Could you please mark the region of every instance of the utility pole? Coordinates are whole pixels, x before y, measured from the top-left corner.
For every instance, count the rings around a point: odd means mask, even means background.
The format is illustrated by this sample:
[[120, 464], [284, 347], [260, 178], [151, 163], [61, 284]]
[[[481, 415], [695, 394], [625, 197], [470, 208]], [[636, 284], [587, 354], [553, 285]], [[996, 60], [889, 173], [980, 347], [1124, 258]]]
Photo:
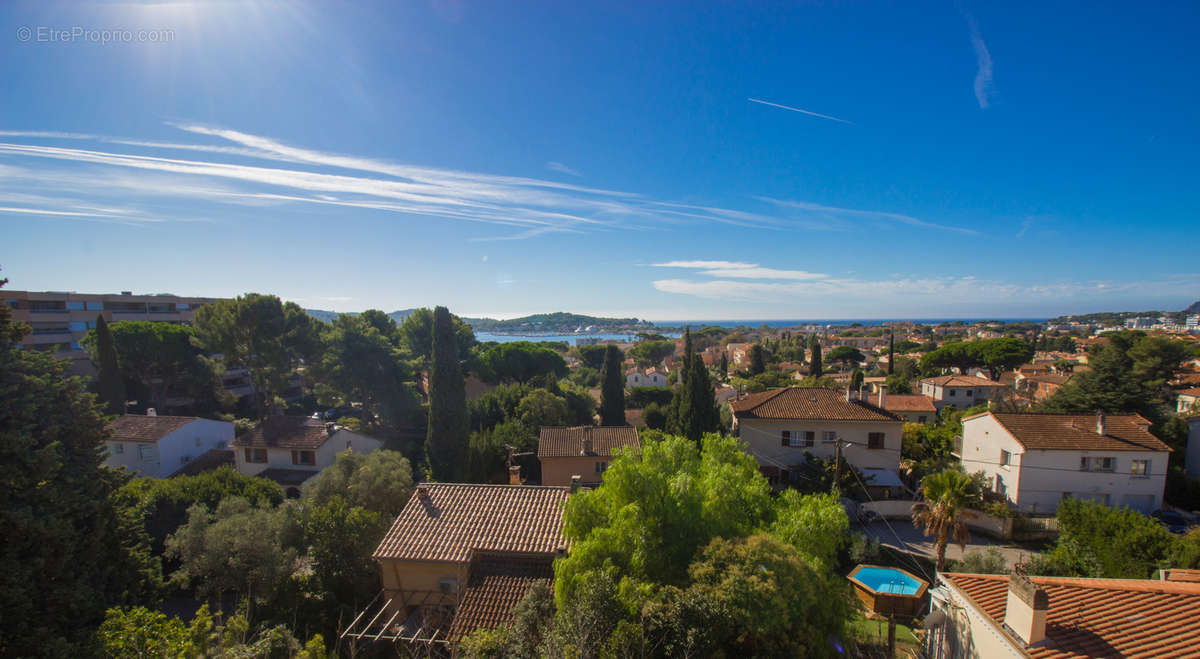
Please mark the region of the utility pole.
[[840, 496], [840, 476], [842, 457], [842, 449], [850, 447], [850, 442], [847, 442], [839, 437], [836, 442], [835, 447], [835, 471], [832, 488], [832, 492]]

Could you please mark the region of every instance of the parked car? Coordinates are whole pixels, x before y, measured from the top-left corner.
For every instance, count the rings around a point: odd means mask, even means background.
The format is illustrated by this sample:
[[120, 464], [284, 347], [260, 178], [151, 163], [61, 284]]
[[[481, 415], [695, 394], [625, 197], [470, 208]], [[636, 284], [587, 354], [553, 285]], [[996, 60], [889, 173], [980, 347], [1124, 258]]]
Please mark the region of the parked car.
[[1171, 532], [1177, 534], [1183, 534], [1187, 532], [1191, 526], [1191, 524], [1188, 519], [1178, 512], [1165, 510], [1157, 510], [1152, 513], [1152, 517], [1159, 521], [1162, 524]]

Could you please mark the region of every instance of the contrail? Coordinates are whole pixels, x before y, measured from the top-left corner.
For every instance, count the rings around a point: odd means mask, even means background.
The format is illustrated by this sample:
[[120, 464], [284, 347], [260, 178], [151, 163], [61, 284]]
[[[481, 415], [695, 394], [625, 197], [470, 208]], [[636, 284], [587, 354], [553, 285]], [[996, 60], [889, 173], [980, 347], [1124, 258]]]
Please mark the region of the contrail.
[[835, 121], [851, 125], [855, 125], [853, 122], [831, 116], [809, 111], [802, 109], [770, 102], [754, 98], [748, 98], [749, 101], [786, 110]]

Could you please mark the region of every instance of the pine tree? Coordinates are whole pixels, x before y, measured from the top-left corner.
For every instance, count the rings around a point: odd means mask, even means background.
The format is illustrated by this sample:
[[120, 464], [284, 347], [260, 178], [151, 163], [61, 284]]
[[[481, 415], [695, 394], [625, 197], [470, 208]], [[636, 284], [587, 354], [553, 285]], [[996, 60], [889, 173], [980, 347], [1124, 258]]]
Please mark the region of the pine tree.
[[887, 374], [889, 375], [893, 374], [894, 368], [894, 330], [889, 331], [888, 360]]
[[123, 378], [118, 363], [118, 357], [113, 337], [108, 325], [102, 314], [98, 314], [95, 329], [99, 358], [97, 382], [97, 392], [100, 403], [109, 414], [123, 414], [126, 409], [126, 391]]
[[820, 343], [818, 337], [814, 334], [811, 339], [810, 346], [812, 352], [809, 372], [812, 377], [821, 377], [823, 374], [823, 369], [821, 349]]
[[450, 482], [466, 470], [465, 461], [469, 439], [469, 418], [466, 405], [464, 377], [458, 357], [457, 339], [453, 321], [448, 310], [440, 306], [435, 308], [429, 394], [429, 421], [425, 449], [430, 479]]
[[624, 385], [622, 375], [622, 360], [621, 351], [614, 345], [609, 345], [606, 349], [603, 367], [601, 372], [602, 392], [602, 397], [600, 409], [601, 426], [614, 426], [625, 425], [624, 406]]

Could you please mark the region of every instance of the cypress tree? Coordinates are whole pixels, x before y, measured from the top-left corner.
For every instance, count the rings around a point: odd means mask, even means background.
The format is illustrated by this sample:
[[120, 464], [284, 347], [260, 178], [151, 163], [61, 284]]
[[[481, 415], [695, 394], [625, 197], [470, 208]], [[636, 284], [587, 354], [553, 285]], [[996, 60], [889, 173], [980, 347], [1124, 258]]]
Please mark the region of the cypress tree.
[[889, 333], [888, 358], [888, 363], [887, 372], [889, 375], [893, 374], [894, 368], [894, 330], [890, 330]]
[[764, 373], [766, 369], [764, 351], [760, 344], [755, 343], [751, 348], [750, 353], [750, 375], [756, 375]]
[[707, 370], [704, 366], [702, 357], [696, 353], [693, 357], [692, 365], [689, 371], [689, 393], [692, 413], [685, 426], [685, 436], [699, 444], [703, 433], [717, 431], [720, 424], [720, 418], [715, 402], [713, 387]]
[[689, 375], [692, 358], [694, 353], [690, 336], [690, 329], [685, 328], [685, 345], [684, 356], [680, 363], [680, 369], [676, 387], [674, 391], [668, 412], [667, 426], [668, 432], [678, 435], [685, 435], [685, 420], [691, 413], [690, 389], [691, 383]]
[[823, 375], [823, 369], [821, 347], [818, 337], [814, 334], [811, 339], [810, 346], [812, 352], [810, 366], [810, 375], [813, 377], [819, 377]]
[[728, 358], [726, 353], [722, 352], [721, 356], [720, 367], [721, 372], [724, 376], [728, 376]]
[[451, 481], [466, 470], [465, 460], [469, 438], [469, 419], [466, 404], [464, 377], [459, 361], [456, 333], [452, 317], [447, 309], [439, 306], [435, 308], [434, 316], [429, 398], [429, 420], [425, 449], [430, 479], [438, 481]]
[[124, 414], [126, 407], [126, 391], [123, 378], [118, 363], [118, 357], [113, 337], [109, 327], [102, 314], [98, 314], [95, 328], [97, 349], [99, 360], [97, 382], [97, 392], [99, 400], [106, 412], [110, 414]]
[[606, 349], [601, 374], [602, 385], [600, 413], [600, 422], [602, 426], [614, 426], [625, 425], [624, 408], [624, 385], [622, 375], [622, 360], [621, 351], [614, 345], [609, 345]]

